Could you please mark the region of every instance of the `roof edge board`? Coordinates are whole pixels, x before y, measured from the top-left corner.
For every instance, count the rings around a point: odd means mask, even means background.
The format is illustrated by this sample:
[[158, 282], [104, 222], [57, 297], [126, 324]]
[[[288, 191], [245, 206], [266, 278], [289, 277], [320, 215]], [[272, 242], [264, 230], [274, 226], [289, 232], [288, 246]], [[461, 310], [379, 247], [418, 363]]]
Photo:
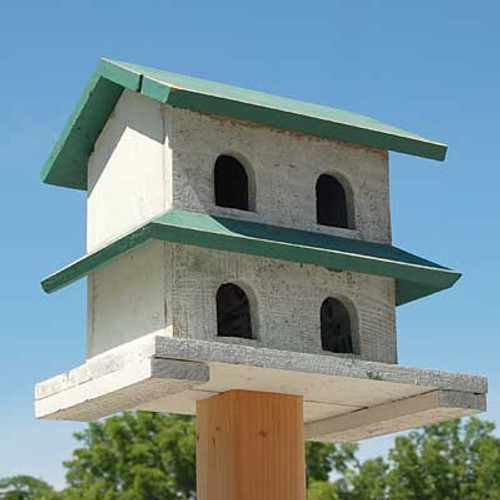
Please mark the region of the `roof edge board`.
[[99, 62], [97, 70], [100, 74], [100, 76], [121, 85], [126, 89], [134, 91], [140, 91], [143, 76], [142, 73], [125, 68], [103, 57]]
[[[448, 269], [420, 265], [388, 259], [383, 259], [364, 254], [339, 251], [306, 245], [262, 238], [249, 237], [245, 235], [224, 234], [187, 227], [152, 222], [152, 238], [164, 241], [174, 241], [178, 243], [206, 248], [267, 257], [287, 261], [319, 266], [327, 268], [333, 267], [337, 270], [358, 272], [398, 279], [402, 268], [408, 274], [407, 278], [414, 282], [442, 286], [446, 284], [453, 285], [460, 277], [459, 273]], [[163, 229], [170, 228], [170, 233], [168, 237], [164, 237]], [[331, 264], [331, 259], [336, 259], [335, 265]]]
[[[437, 267], [419, 266], [411, 263], [379, 259], [362, 254], [349, 254], [343, 251], [334, 252], [326, 248], [316, 248], [298, 243], [292, 244], [277, 240], [252, 237], [242, 234], [225, 234], [215, 231], [204, 231], [194, 225], [180, 224], [174, 220], [169, 222], [152, 221], [105, 247], [88, 255], [45, 278], [41, 284], [45, 293], [52, 293], [68, 285], [150, 240], [169, 241], [187, 245], [259, 256], [319, 266], [328, 268], [333, 266], [337, 269], [381, 276], [395, 279], [397, 283], [397, 301], [398, 305], [423, 297], [450, 287], [460, 278], [460, 274], [455, 271]], [[176, 217], [192, 217], [193, 213], [178, 211], [172, 214]], [[293, 230], [299, 238], [301, 231]]]
[[[321, 120], [326, 119], [317, 114], [320, 110], [327, 112], [333, 112], [346, 113], [354, 117], [364, 119], [370, 121], [362, 125], [362, 128], [377, 131], [379, 130], [368, 123], [371, 122], [375, 125], [388, 127], [400, 133], [396, 133], [390, 134], [387, 130], [386, 133], [395, 137], [410, 137], [416, 140], [442, 147], [447, 147], [444, 143], [438, 142], [410, 132], [406, 130], [383, 123], [368, 116], [354, 112], [346, 111], [328, 106], [316, 104], [309, 102], [253, 90], [245, 88], [211, 81], [193, 77], [186, 77], [196, 81], [198, 85], [206, 85], [219, 87], [219, 91], [213, 89], [209, 90], [195, 89], [195, 84], [190, 86], [184, 82], [184, 83], [175, 82], [175, 78], [186, 78], [185, 76], [161, 71], [150, 68], [114, 60], [107, 61], [128, 70], [139, 72], [137, 68], [141, 68], [140, 72], [148, 79], [160, 85], [179, 91], [208, 96], [224, 100], [244, 103], [261, 108], [266, 108], [275, 110], [284, 111], [283, 106], [286, 106], [283, 102], [279, 105], [255, 101], [255, 94], [264, 98], [276, 99], [280, 101], [286, 101], [290, 104], [316, 107], [316, 112], [301, 110], [299, 113], [297, 110], [287, 109], [288, 113]], [[225, 87], [235, 91], [252, 93], [253, 97], [240, 97], [236, 99], [227, 95], [220, 91], [220, 87]], [[158, 76], [150, 76], [145, 73], [148, 71], [165, 73], [163, 79]], [[356, 127], [359, 125], [336, 119], [337, 120], [330, 120]], [[171, 82], [166, 81], [170, 78]]]
[[[364, 128], [353, 125], [295, 113], [278, 109], [201, 93], [189, 90], [170, 87], [167, 98], [160, 101], [176, 107], [258, 124], [284, 130], [318, 136], [324, 138], [346, 142], [379, 149], [403, 153], [444, 162], [447, 150], [447, 145], [430, 141], [423, 138], [393, 134], [366, 127]], [[157, 86], [167, 85], [156, 82]]]
[[141, 90], [141, 94], [145, 96], [165, 104], [168, 103], [171, 91], [171, 87], [162, 82], [156, 80], [143, 75]]
[[[296, 111], [274, 107], [268, 103], [260, 103], [231, 98], [224, 95], [205, 93], [201, 90], [185, 88], [168, 83], [146, 73], [147, 68], [135, 69], [122, 63], [102, 58], [72, 113], [42, 170], [41, 178], [44, 183], [83, 190], [87, 189], [87, 161], [96, 141], [124, 89], [140, 93], [152, 99], [178, 107], [262, 125], [380, 149], [403, 153], [441, 161], [445, 159], [448, 146], [401, 130], [382, 123], [388, 130], [378, 130], [368, 122], [359, 124], [344, 122], [340, 119], [329, 119], [304, 111]], [[362, 115], [352, 114], [362, 118], [367, 118]]]
[[[222, 92], [207, 91], [191, 88], [187, 85], [165, 81], [156, 76], [147, 76], [146, 71], [158, 71], [151, 68], [141, 67], [143, 77], [151, 85], [155, 87], [156, 92], [152, 93], [150, 97], [176, 106], [180, 95], [197, 96], [201, 99], [206, 98], [217, 100], [217, 102], [237, 104], [255, 108], [259, 110], [267, 110], [279, 113], [292, 115], [297, 119], [303, 119], [341, 125], [345, 127], [371, 132], [377, 135], [386, 136], [396, 140], [400, 139], [421, 145], [427, 145], [431, 152], [422, 151], [421, 154], [417, 151], [404, 149], [398, 150], [387, 147], [386, 149], [442, 161], [446, 154], [447, 148], [446, 144], [434, 141], [402, 129], [383, 123], [361, 114], [352, 112], [347, 113], [362, 119], [368, 119], [375, 124], [392, 128], [400, 133], [383, 132], [368, 124], [358, 125], [337, 120], [328, 120], [314, 113], [303, 111], [286, 110], [274, 105], [254, 102], [250, 99], [239, 98], [235, 99], [226, 95]], [[258, 91], [251, 91], [245, 88], [222, 84], [224, 86], [244, 92], [254, 92], [260, 95], [272, 98], [281, 99], [304, 105], [311, 105], [329, 111], [336, 109], [329, 106], [322, 106], [311, 103], [290, 98], [283, 98], [279, 96]], [[131, 64], [118, 61], [109, 60], [107, 61], [126, 70], [137, 71]], [[220, 85], [215, 82], [193, 78], [199, 82]], [[222, 114], [216, 110], [199, 110], [213, 114]], [[196, 109], [191, 106], [178, 105], [187, 109]], [[247, 121], [252, 121], [247, 118], [235, 117]], [[305, 130], [305, 133], [316, 133]], [[336, 139], [330, 135], [325, 137]], [[352, 139], [338, 139], [349, 141]], [[162, 94], [159, 98], [157, 93]], [[344, 112], [338, 109], [335, 111]], [[278, 125], [273, 125], [282, 128]]]
[[[60, 136], [42, 169], [41, 178], [43, 183], [83, 190], [87, 190], [87, 169], [86, 162], [102, 129], [107, 121], [111, 112], [124, 89], [135, 91], [140, 90], [142, 75], [120, 67], [102, 58], [90, 80], [84, 89], [73, 111], [67, 121]], [[94, 103], [103, 98], [108, 105], [102, 109], [92, 109]], [[107, 86], [104, 81], [110, 82]]]
[[77, 281], [88, 274], [108, 264], [117, 258], [131, 250], [135, 249], [148, 242], [151, 238], [151, 228], [150, 223], [124, 236], [102, 248], [92, 253], [86, 255], [45, 278], [41, 282], [42, 290], [49, 294], [57, 291]]

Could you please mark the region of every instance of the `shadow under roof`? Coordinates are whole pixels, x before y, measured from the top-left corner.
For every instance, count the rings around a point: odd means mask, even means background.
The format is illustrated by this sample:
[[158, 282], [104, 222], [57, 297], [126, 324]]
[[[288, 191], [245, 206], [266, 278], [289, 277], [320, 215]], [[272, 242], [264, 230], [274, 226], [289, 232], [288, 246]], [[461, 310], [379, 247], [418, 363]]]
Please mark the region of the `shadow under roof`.
[[125, 89], [136, 92], [171, 106], [259, 124], [285, 130], [314, 135], [386, 150], [394, 151], [443, 161], [447, 149], [444, 144], [430, 140], [359, 114], [282, 97], [127, 63], [102, 58], [83, 93], [42, 171], [42, 179], [44, 183], [83, 190], [87, 190], [87, 162], [96, 141], [118, 100]]

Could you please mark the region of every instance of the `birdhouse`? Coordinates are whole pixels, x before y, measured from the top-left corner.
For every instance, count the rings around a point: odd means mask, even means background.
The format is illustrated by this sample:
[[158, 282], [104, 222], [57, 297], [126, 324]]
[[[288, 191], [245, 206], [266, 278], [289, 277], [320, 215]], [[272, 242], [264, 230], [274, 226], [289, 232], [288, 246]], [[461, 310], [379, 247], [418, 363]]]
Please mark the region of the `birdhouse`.
[[194, 414], [197, 401], [234, 389], [296, 395], [303, 397], [306, 438], [327, 441], [351, 441], [479, 412], [486, 406], [486, 380], [482, 377], [398, 366], [395, 308], [452, 287], [461, 274], [396, 247], [391, 242], [388, 157], [390, 151], [443, 161], [447, 146], [357, 114], [139, 66], [102, 59], [43, 170], [44, 183], [87, 191], [87, 254], [42, 281], [44, 292], [53, 293], [77, 280], [88, 278], [86, 362], [82, 366], [36, 385], [36, 413], [39, 418], [88, 421], [128, 409]]

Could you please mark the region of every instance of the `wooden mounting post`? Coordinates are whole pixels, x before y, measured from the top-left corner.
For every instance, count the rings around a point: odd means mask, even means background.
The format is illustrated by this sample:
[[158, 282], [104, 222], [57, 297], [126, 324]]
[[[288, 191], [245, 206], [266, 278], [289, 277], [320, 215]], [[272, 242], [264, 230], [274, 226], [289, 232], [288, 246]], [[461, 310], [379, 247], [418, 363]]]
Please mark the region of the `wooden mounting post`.
[[298, 396], [238, 390], [233, 390], [198, 402], [197, 407], [197, 500], [305, 500], [305, 465], [302, 397]]

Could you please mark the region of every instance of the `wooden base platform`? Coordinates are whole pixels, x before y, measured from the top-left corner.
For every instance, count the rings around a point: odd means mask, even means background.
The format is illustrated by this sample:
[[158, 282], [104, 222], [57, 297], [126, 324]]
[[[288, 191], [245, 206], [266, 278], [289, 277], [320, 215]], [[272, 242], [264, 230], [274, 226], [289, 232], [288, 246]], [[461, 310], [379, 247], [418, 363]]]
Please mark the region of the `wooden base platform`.
[[317, 355], [215, 342], [168, 338], [152, 335], [134, 341], [90, 359], [81, 367], [38, 384], [36, 391], [36, 414], [38, 418], [76, 420], [94, 420], [125, 409], [135, 409], [195, 415], [197, 402], [234, 389], [302, 396], [306, 439], [337, 442], [354, 441], [485, 411], [487, 382], [484, 377], [450, 373], [337, 357], [333, 355]]

